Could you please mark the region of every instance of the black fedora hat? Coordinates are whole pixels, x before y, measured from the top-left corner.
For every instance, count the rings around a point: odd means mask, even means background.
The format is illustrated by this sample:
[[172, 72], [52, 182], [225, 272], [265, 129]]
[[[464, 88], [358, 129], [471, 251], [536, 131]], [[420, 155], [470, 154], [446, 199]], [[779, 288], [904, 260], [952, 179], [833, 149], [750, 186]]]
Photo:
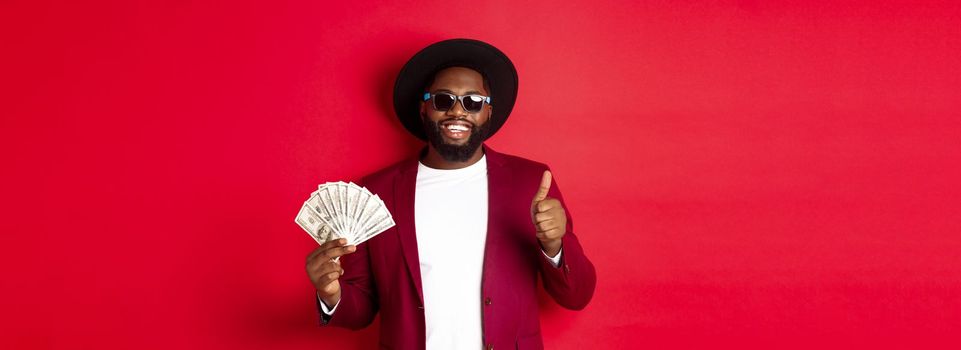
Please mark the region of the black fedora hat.
[[393, 102], [395, 113], [405, 128], [415, 136], [423, 140], [427, 139], [420, 116], [419, 104], [422, 99], [426, 86], [431, 80], [436, 72], [442, 69], [455, 66], [462, 66], [476, 70], [484, 76], [490, 86], [492, 114], [489, 122], [491, 136], [504, 124], [514, 105], [517, 96], [518, 80], [516, 69], [508, 57], [492, 45], [474, 39], [451, 39], [438, 42], [426, 47], [413, 56], [400, 71], [394, 84]]

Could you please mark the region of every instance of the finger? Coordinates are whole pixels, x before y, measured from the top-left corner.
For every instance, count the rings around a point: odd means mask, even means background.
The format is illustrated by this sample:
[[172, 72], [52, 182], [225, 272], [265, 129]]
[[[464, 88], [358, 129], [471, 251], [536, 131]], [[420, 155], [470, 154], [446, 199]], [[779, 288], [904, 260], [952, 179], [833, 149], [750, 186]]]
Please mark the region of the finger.
[[560, 207], [560, 203], [557, 199], [550, 198], [536, 203], [535, 208], [535, 213], [545, 213], [555, 208]]
[[310, 254], [307, 259], [309, 260], [329, 249], [333, 247], [342, 246], [346, 244], [347, 240], [343, 238], [339, 238], [341, 239], [331, 240], [326, 242], [321, 245]]
[[537, 224], [545, 221], [554, 219], [554, 215], [551, 213], [541, 212], [539, 212], [534, 215], [535, 224]]
[[328, 289], [329, 285], [338, 280], [341, 274], [336, 271], [321, 276], [318, 280], [317, 285], [324, 289]]
[[546, 225], [542, 228], [538, 227], [536, 232], [550, 232], [554, 231], [559, 230], [561, 229], [560, 225], [556, 225], [558, 224], [552, 222], [552, 223]]
[[340, 256], [348, 254], [353, 252], [356, 250], [356, 246], [351, 245], [349, 246], [336, 246], [332, 248], [325, 250], [320, 251], [319, 254], [312, 256], [307, 262], [308, 266], [317, 266], [326, 262], [337, 259]]
[[557, 227], [553, 229], [544, 231], [537, 231], [536, 237], [541, 240], [553, 240], [561, 238], [563, 235], [563, 231]]
[[326, 250], [324, 245], [322, 245], [312, 251], [307, 257], [308, 264], [315, 257], [321, 253], [325, 250]]
[[324, 246], [315, 250], [308, 258], [307, 263], [309, 265], [317, 261], [323, 262], [332, 259], [327, 256], [330, 250], [340, 250], [346, 247], [339, 246], [335, 243], [336, 244], [332, 244], [332, 248], [323, 249]]
[[340, 270], [341, 269], [339, 261], [331, 260], [317, 259], [308, 264], [308, 270], [311, 274], [316, 275], [320, 275], [331, 272]]
[[350, 246], [346, 246], [336, 247], [325, 251], [324, 256], [330, 259], [333, 259], [356, 251], [356, 246], [352, 245], [348, 245]]
[[540, 232], [546, 231], [557, 228], [558, 227], [556, 222], [557, 221], [552, 219], [550, 220], [549, 220], [537, 223], [537, 231], [542, 231]]
[[535, 202], [544, 200], [547, 196], [550, 188], [552, 180], [552, 175], [549, 170], [545, 170], [543, 174], [541, 182], [538, 190], [534, 198]]
[[330, 240], [326, 242], [321, 246], [326, 248], [329, 249], [347, 245], [348, 242], [346, 238], [337, 238], [339, 239]]

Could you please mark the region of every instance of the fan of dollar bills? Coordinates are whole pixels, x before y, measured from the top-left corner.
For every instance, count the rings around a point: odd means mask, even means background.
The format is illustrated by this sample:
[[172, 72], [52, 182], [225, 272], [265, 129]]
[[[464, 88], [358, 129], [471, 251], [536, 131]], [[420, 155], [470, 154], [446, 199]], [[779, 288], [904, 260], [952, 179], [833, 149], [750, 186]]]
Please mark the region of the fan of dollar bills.
[[339, 238], [346, 238], [349, 245], [357, 245], [396, 225], [384, 203], [379, 197], [366, 189], [353, 183], [335, 182], [329, 182], [318, 186], [318, 190], [312, 193], [309, 198], [303, 205], [296, 217], [295, 222], [306, 231], [320, 244]]

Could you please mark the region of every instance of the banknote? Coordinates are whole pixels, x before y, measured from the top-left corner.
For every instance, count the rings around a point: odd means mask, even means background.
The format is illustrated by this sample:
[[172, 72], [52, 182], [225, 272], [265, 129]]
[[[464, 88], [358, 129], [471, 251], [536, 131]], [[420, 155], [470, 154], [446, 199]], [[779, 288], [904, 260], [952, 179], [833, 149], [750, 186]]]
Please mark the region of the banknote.
[[344, 238], [352, 245], [361, 244], [396, 225], [384, 201], [377, 195], [367, 189], [352, 182], [346, 182], [338, 181], [319, 185], [317, 190], [311, 193], [303, 205], [295, 218], [295, 222], [320, 244], [333, 239]]

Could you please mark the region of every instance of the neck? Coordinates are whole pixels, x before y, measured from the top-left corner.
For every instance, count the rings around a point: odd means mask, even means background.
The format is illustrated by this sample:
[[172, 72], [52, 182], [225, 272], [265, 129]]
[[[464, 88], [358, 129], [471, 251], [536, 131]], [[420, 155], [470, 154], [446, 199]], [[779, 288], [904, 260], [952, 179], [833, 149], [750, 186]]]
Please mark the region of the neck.
[[472, 156], [466, 162], [455, 162], [449, 161], [443, 158], [432, 145], [428, 144], [428, 149], [425, 155], [421, 156], [421, 162], [428, 167], [436, 169], [448, 170], [465, 168], [478, 162], [484, 156], [483, 146], [477, 148]]

